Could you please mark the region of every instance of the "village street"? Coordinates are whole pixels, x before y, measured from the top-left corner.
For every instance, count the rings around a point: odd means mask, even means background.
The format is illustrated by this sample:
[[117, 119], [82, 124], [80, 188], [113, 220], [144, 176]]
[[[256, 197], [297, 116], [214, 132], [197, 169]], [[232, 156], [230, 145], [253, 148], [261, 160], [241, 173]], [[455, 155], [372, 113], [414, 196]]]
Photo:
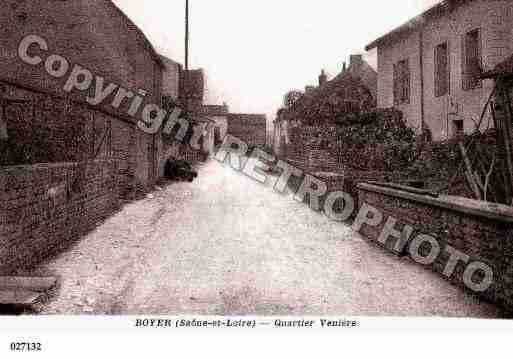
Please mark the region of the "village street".
[[261, 185], [214, 160], [199, 168], [200, 175], [194, 183], [173, 183], [143, 200], [126, 206], [81, 240], [72, 249], [40, 268], [40, 272], [55, 274], [60, 278], [60, 284], [54, 295], [38, 309], [42, 314], [115, 314], [294, 315], [370, 315], [495, 317], [500, 314], [494, 306], [481, 303], [435, 274], [405, 259], [398, 259], [364, 240], [346, 225], [334, 222], [286, 196], [275, 193], [271, 187]]

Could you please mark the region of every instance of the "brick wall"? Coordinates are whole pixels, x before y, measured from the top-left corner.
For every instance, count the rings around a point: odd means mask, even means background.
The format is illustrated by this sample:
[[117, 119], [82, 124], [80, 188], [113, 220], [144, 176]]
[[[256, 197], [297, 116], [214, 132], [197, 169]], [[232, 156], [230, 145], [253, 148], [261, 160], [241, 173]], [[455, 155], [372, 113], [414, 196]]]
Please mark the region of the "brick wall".
[[[448, 245], [471, 257], [471, 261], [480, 261], [490, 266], [494, 273], [494, 282], [490, 288], [482, 294], [487, 299], [509, 308], [513, 309], [513, 244], [511, 240], [513, 233], [513, 212], [511, 207], [491, 204], [459, 197], [443, 196], [436, 198], [410, 193], [406, 191], [365, 184], [359, 184], [358, 189], [358, 200], [359, 204], [365, 203], [378, 209], [384, 214], [384, 219], [380, 226], [374, 227], [364, 225], [360, 233], [373, 240], [377, 240], [388, 217], [393, 217], [399, 221], [395, 227], [399, 231], [406, 225], [412, 226], [415, 230], [410, 239], [415, 237], [420, 233], [433, 236], [438, 240], [442, 248]], [[442, 254], [429, 268], [441, 274], [447, 263], [449, 255], [442, 250]], [[462, 285], [462, 274], [465, 268], [460, 262], [450, 280], [455, 284]], [[396, 242], [392, 237], [385, 244], [385, 248], [392, 250]]]
[[82, 166], [72, 163], [41, 164], [28, 166], [3, 167], [0, 173], [0, 273], [7, 273], [12, 270], [26, 268], [36, 264], [47, 256], [64, 248], [89, 230], [93, 229], [98, 222], [113, 212], [118, 205], [118, 169], [115, 160], [97, 160]]

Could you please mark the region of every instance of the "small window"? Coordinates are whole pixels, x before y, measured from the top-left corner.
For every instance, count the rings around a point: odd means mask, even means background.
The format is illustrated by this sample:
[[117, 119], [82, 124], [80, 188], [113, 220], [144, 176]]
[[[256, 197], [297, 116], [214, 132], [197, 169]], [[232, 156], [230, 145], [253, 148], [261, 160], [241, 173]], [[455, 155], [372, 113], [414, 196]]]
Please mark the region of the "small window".
[[481, 86], [480, 76], [482, 72], [482, 60], [481, 56], [482, 52], [481, 45], [481, 34], [480, 29], [476, 29], [464, 35], [463, 44], [463, 62], [462, 66], [463, 74], [463, 90], [470, 90]]
[[463, 134], [464, 132], [464, 125], [463, 120], [453, 120], [453, 124], [454, 134], [455, 136], [459, 136]]
[[359, 112], [360, 110], [360, 104], [356, 101], [349, 100], [345, 100], [344, 103], [344, 112], [347, 113], [352, 113]]
[[409, 60], [404, 60], [399, 62], [394, 65], [394, 102], [397, 105], [410, 103], [410, 77]]
[[449, 51], [447, 42], [436, 46], [435, 51], [435, 96], [438, 97], [444, 96], [450, 92], [450, 72], [449, 55]]

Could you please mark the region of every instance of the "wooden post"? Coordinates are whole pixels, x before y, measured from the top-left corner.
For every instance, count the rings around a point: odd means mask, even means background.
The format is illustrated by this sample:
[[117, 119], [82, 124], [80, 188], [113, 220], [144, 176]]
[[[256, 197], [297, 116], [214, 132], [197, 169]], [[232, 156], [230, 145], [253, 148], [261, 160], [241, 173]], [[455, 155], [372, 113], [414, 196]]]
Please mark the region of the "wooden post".
[[5, 101], [1, 98], [0, 99], [0, 140], [6, 140], [8, 139], [7, 126], [7, 121], [5, 105]]
[[497, 92], [495, 102], [496, 106], [494, 111], [497, 123], [499, 124], [498, 133], [498, 143], [502, 143], [504, 160], [506, 164], [506, 179], [505, 188], [508, 204], [512, 204], [513, 194], [513, 157], [512, 124], [513, 116], [511, 106], [511, 98], [509, 92], [512, 87], [512, 83], [508, 81], [500, 75], [496, 80]]
[[470, 160], [467, 154], [464, 144], [460, 141], [458, 143], [464, 162], [466, 169], [465, 173], [466, 175], [467, 180], [476, 198], [476, 199], [481, 200], [482, 198], [480, 189], [475, 177], [474, 176], [474, 172], [472, 169], [472, 165]]

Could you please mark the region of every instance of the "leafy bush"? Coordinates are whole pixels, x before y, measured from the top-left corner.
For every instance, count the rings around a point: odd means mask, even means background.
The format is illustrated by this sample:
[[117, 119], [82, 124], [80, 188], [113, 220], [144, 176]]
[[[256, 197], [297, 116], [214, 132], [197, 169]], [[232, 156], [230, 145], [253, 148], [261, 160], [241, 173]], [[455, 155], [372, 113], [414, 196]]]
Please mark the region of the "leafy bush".
[[397, 110], [376, 110], [354, 118], [337, 122], [336, 150], [335, 154], [340, 161], [349, 167], [361, 170], [396, 171], [404, 170], [415, 161], [417, 150], [417, 145], [414, 131], [406, 125], [402, 118], [402, 113]]

